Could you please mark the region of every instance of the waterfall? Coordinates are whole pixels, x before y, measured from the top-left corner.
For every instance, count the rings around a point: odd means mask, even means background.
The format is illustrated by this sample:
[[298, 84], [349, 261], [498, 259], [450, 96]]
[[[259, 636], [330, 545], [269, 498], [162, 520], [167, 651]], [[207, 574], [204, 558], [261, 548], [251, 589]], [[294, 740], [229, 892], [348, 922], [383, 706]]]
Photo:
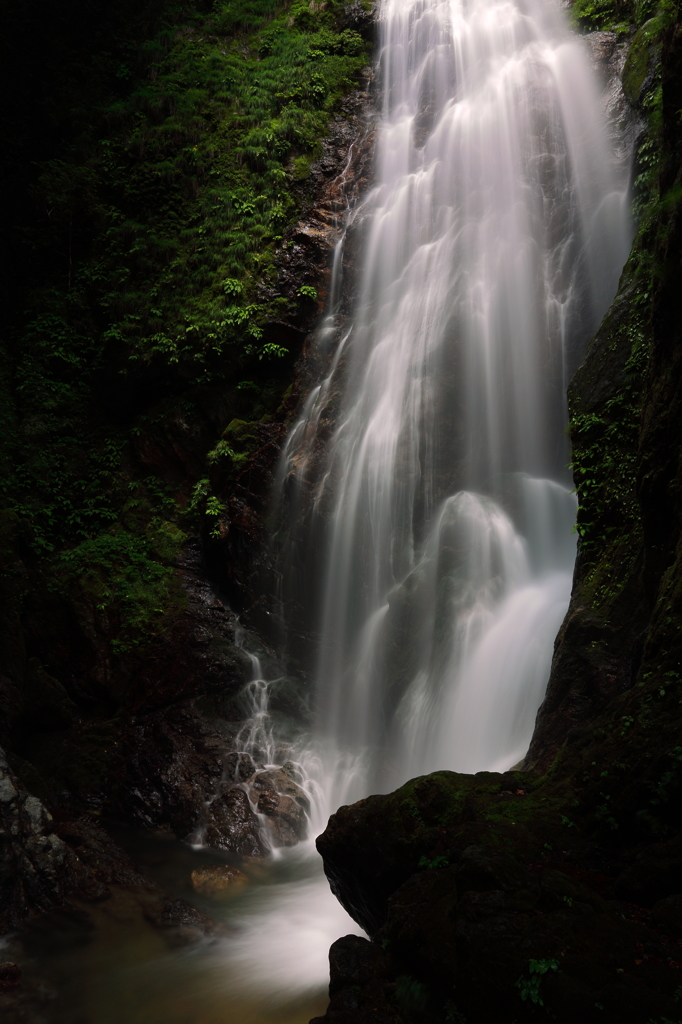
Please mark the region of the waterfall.
[[[576, 505], [567, 464], [565, 388], [613, 294], [631, 240], [626, 173], [610, 152], [595, 79], [582, 43], [568, 31], [557, 5], [541, 0], [386, 0], [380, 13], [382, 121], [377, 140], [375, 186], [356, 215], [364, 249], [351, 322], [338, 338], [326, 379], [311, 393], [288, 439], [278, 479], [285, 524], [277, 538], [285, 553], [283, 604], [292, 632], [316, 637], [317, 749], [326, 773], [331, 810], [342, 775], [346, 798], [391, 788], [417, 773], [443, 768], [466, 771], [504, 770], [523, 757], [546, 686], [554, 639], [568, 603], [575, 551], [572, 533]], [[320, 333], [320, 345], [328, 345], [333, 307]]]

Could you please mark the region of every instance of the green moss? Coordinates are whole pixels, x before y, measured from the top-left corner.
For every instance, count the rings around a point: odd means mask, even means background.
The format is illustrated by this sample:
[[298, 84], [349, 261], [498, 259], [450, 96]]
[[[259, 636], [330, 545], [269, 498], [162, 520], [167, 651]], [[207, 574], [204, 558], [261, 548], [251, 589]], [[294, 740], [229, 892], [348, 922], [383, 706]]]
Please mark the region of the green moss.
[[633, 105], [638, 102], [643, 84], [650, 66], [653, 51], [659, 45], [665, 22], [662, 17], [654, 17], [647, 21], [636, 33], [630, 45], [622, 76], [623, 88], [628, 99]]
[[309, 177], [310, 173], [311, 165], [313, 161], [313, 156], [312, 155], [301, 155], [295, 158], [294, 158], [292, 166], [292, 175], [294, 179], [300, 181]]
[[[172, 523], [153, 521], [143, 534], [137, 536], [119, 528], [99, 535], [61, 553], [54, 586], [72, 595], [77, 604], [84, 600], [107, 625], [102, 631], [113, 635], [111, 641], [113, 649], [120, 653], [147, 641], [149, 636], [163, 631], [186, 602], [169, 562], [181, 548], [186, 536]], [[112, 615], [119, 625], [112, 628]]]
[[[40, 87], [29, 93], [13, 90], [0, 131], [18, 169], [8, 186], [23, 219], [3, 234], [12, 254], [7, 262], [0, 381], [0, 500], [22, 524], [23, 542], [53, 588], [91, 603], [124, 648], [163, 627], [178, 601], [169, 564], [182, 541], [181, 522], [196, 528], [220, 511], [203, 474], [170, 491], [161, 480], [177, 480], [173, 449], [206, 438], [207, 462], [239, 470], [258, 442], [248, 428], [211, 442], [232, 417], [262, 421], [278, 409], [290, 370], [287, 346], [265, 338], [264, 328], [289, 310], [289, 299], [259, 300], [259, 285], [273, 281], [282, 236], [307, 200], [304, 187], [291, 188], [297, 168], [315, 159], [338, 101], [353, 85], [368, 56], [368, 45], [357, 33], [340, 29], [342, 2], [281, 4], [271, 0], [124, 2], [98, 14], [84, 43], [90, 8], [45, 6], [46, 29], [61, 43], [59, 62], [31, 50], [36, 11], [10, 2], [0, 16], [0, 40], [20, 36]], [[25, 125], [37, 123], [55, 130], [26, 135]]]

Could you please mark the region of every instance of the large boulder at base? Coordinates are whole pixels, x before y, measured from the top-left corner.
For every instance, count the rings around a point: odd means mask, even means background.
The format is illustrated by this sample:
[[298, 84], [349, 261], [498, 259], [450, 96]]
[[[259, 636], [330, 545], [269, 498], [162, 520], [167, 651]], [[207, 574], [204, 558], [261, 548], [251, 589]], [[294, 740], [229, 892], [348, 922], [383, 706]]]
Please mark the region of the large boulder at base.
[[330, 965], [330, 1004], [324, 1017], [314, 1018], [309, 1024], [333, 1024], [351, 1020], [358, 1024], [402, 1024], [394, 1005], [395, 973], [389, 957], [375, 944], [357, 935], [348, 935], [337, 940], [331, 947], [329, 955]]
[[[678, 1020], [675, 997], [679, 987], [679, 944], [673, 929], [651, 928], [647, 911], [613, 899], [612, 881], [585, 865], [591, 849], [575, 834], [575, 851], [565, 847], [571, 824], [543, 781], [518, 773], [467, 776], [441, 772], [411, 781], [389, 796], [375, 796], [338, 810], [317, 842], [332, 889], [350, 914], [369, 932], [371, 943], [348, 936], [332, 954], [332, 999], [326, 1019], [335, 1024], [357, 1024], [358, 1020], [487, 1024], [532, 1021], [544, 1016], [568, 1024], [578, 1021], [597, 1024], [644, 1024], [664, 1018]], [[342, 970], [338, 963], [340, 954], [357, 965]]]

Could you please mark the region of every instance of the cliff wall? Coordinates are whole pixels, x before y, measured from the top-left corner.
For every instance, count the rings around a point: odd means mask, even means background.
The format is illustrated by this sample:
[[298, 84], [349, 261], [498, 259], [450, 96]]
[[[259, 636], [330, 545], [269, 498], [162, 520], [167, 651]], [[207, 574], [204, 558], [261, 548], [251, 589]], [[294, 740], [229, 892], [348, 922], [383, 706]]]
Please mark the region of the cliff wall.
[[[268, 644], [269, 621], [263, 596], [273, 588], [266, 547], [265, 508], [282, 437], [315, 368], [305, 354], [325, 300], [332, 249], [339, 236], [339, 215], [365, 188], [371, 172], [371, 4], [165, 2], [92, 4], [75, 0], [64, 5], [7, 3], [2, 12], [4, 194], [2, 244], [1, 405], [0, 745], [6, 753], [8, 827], [0, 856], [0, 932], [89, 889], [75, 865], [97, 860], [93, 821], [104, 818], [169, 829], [182, 839], [204, 828], [212, 846], [245, 854], [262, 855], [257, 822], [242, 788], [244, 769], [226, 759], [251, 708], [243, 690], [253, 671], [247, 648], [281, 684], [271, 708], [283, 723], [306, 721], [307, 680], [287, 675]], [[303, 798], [291, 779], [277, 777], [260, 797], [281, 843], [300, 839]]]

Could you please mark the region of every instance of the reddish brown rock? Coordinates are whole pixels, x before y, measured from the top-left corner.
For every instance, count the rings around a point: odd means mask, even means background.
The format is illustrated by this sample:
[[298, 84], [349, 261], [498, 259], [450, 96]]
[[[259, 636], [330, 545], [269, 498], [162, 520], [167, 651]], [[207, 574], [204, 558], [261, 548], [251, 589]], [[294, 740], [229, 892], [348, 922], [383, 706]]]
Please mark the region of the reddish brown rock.
[[276, 846], [292, 846], [307, 836], [308, 816], [310, 809], [310, 802], [304, 790], [282, 769], [272, 769], [256, 773], [250, 785], [258, 794], [258, 812], [265, 815]]
[[15, 990], [21, 987], [21, 969], [16, 963], [8, 962], [0, 962], [0, 992], [7, 992]]
[[232, 897], [244, 888], [249, 882], [248, 876], [236, 868], [229, 865], [213, 865], [199, 868], [192, 871], [191, 880], [194, 890], [201, 895], [220, 900]]

